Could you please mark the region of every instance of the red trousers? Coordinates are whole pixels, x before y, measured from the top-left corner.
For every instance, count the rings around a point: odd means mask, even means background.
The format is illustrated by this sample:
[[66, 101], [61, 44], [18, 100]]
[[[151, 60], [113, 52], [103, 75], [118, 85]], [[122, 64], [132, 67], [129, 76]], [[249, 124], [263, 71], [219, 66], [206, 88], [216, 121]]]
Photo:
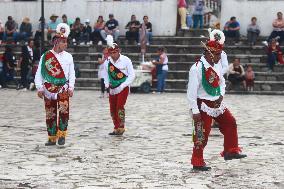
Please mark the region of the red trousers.
[[53, 100], [45, 98], [44, 99], [45, 103], [46, 117], [46, 122], [48, 135], [50, 140], [54, 142], [59, 137], [65, 137], [66, 135], [68, 125], [69, 115], [69, 97], [67, 91], [62, 92], [64, 93], [60, 93], [58, 94], [58, 98], [57, 100]]
[[129, 91], [129, 87], [125, 87], [121, 92], [115, 95], [109, 95], [110, 113], [113, 121], [114, 127], [114, 129], [123, 128], [125, 127], [125, 111], [124, 106], [125, 106]]
[[[215, 118], [208, 115], [207, 113], [200, 110], [201, 117], [204, 124], [203, 128], [204, 134], [204, 140], [201, 145], [194, 143], [193, 152], [192, 156], [191, 163], [194, 166], [202, 166], [206, 165], [203, 158], [203, 151], [208, 141], [208, 137], [210, 133], [212, 120], [213, 118], [219, 124], [219, 128], [220, 132], [224, 135], [224, 150], [222, 154], [227, 153], [238, 153], [240, 152], [240, 148], [238, 146], [238, 141], [237, 126], [236, 121], [235, 119], [227, 108], [226, 108], [224, 113]], [[206, 105], [209, 107], [213, 107], [213, 103], [211, 104], [207, 102], [206, 101]], [[201, 104], [201, 101], [198, 102], [199, 108]], [[196, 139], [194, 136], [194, 141], [195, 143]]]

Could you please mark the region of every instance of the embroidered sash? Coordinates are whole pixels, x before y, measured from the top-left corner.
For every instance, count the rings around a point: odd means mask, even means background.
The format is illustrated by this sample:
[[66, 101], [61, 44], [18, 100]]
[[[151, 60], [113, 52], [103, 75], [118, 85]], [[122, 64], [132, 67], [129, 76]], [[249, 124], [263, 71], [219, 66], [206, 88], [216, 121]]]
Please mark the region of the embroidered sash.
[[116, 67], [109, 61], [108, 66], [108, 76], [110, 84], [110, 88], [113, 89], [121, 85], [127, 78], [127, 77], [121, 70]]
[[221, 94], [220, 86], [219, 84], [220, 80], [218, 74], [210, 67], [207, 69], [206, 70], [202, 61], [202, 85], [204, 89], [207, 93], [208, 94], [212, 96], [220, 96]]
[[57, 86], [63, 86], [66, 82], [66, 80], [64, 72], [59, 62], [55, 56], [51, 51], [47, 51], [43, 56], [41, 66], [41, 72], [42, 76], [46, 82], [52, 85]]

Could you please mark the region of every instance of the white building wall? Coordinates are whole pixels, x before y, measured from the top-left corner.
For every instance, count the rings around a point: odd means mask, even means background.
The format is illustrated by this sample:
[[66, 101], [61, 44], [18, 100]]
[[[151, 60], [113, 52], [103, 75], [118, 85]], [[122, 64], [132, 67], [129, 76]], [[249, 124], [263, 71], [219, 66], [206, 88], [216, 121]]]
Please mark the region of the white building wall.
[[[176, 0], [150, 1], [146, 2], [141, 1], [135, 2], [100, 2], [92, 0], [67, 0], [63, 2], [53, 2], [45, 0], [45, 17], [48, 22], [49, 20], [49, 16], [54, 13], [61, 17], [58, 18], [61, 19], [62, 14], [66, 14], [69, 19], [75, 20], [76, 17], [80, 17], [82, 22], [87, 18], [91, 20], [92, 26], [99, 15], [103, 15], [105, 20], [108, 20], [108, 14], [113, 13], [115, 17], [119, 22], [121, 35], [125, 35], [125, 26], [130, 19], [131, 15], [134, 14], [141, 23], [144, 15], [149, 15], [149, 20], [153, 26], [153, 34], [156, 35], [173, 36], [176, 32], [177, 9], [176, 4]], [[41, 13], [41, 1], [35, 2], [4, 2], [0, 0], [0, 20], [5, 23], [9, 15], [13, 16], [20, 26], [23, 17], [28, 16], [33, 24], [33, 31], [38, 23]]]
[[272, 23], [275, 18], [276, 20], [276, 13], [280, 11], [284, 13], [284, 0], [222, 0], [221, 23], [222, 29], [224, 25], [228, 20], [229, 20], [231, 16], [236, 16], [236, 17], [239, 22], [241, 26], [241, 30], [240, 31], [242, 35], [246, 35], [246, 31], [247, 27], [250, 22], [251, 18], [253, 16], [257, 17], [257, 21], [261, 28], [261, 36], [269, 36], [272, 30]]

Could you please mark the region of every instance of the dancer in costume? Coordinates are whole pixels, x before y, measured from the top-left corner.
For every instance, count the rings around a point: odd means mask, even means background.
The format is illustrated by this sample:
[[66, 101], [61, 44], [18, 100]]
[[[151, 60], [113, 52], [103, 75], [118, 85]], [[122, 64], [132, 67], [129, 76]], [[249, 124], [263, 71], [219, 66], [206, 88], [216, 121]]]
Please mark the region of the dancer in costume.
[[69, 97], [72, 97], [73, 95], [75, 80], [75, 72], [74, 67], [73, 58], [71, 54], [65, 51], [67, 47], [67, 39], [70, 32], [70, 27], [66, 24], [62, 23], [57, 26], [56, 33], [52, 40], [54, 45], [53, 49], [46, 52], [42, 55], [35, 78], [35, 82], [39, 97], [44, 99], [45, 104], [46, 116], [46, 121], [48, 136], [48, 140], [46, 146], [55, 145], [58, 138], [58, 145], [64, 145], [67, 129], [69, 117]]
[[224, 136], [224, 151], [221, 153], [225, 160], [239, 159], [247, 156], [240, 153], [241, 151], [238, 145], [237, 123], [235, 119], [223, 102], [223, 97], [225, 93], [225, 80], [222, 73], [222, 64], [219, 62], [223, 48], [223, 44], [225, 40], [224, 34], [219, 30], [213, 30], [210, 34], [210, 38], [206, 44], [202, 43], [205, 49], [204, 54], [198, 62], [191, 67], [189, 74], [189, 79], [187, 95], [191, 109], [193, 121], [194, 121], [194, 131], [193, 138], [194, 144], [191, 162], [194, 170], [207, 171], [212, 168], [206, 166], [203, 157], [203, 151], [207, 143], [209, 134], [211, 129], [212, 118], [219, 123], [219, 129]]
[[130, 85], [133, 81], [135, 77], [135, 74], [131, 60], [127, 57], [121, 54], [119, 47], [116, 43], [113, 43], [113, 39], [111, 35], [108, 35], [106, 39], [107, 40], [108, 50], [109, 57], [104, 64], [105, 66], [105, 74], [102, 74], [106, 77], [104, 79], [105, 85], [109, 90], [109, 95], [110, 113], [113, 121], [114, 127], [114, 131], [108, 134], [112, 135], [123, 135], [125, 128], [125, 111], [124, 106], [126, 103], [130, 88]]

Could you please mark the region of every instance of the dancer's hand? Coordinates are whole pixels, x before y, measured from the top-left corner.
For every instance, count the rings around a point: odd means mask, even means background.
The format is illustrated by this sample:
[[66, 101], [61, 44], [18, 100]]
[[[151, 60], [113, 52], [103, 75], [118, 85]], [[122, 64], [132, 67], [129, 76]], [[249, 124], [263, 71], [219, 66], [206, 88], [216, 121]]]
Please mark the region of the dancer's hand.
[[42, 99], [43, 99], [44, 93], [43, 91], [38, 91], [37, 94], [38, 97]]
[[71, 98], [72, 97], [74, 92], [72, 91], [74, 90], [68, 89], [68, 94]]
[[193, 117], [194, 122], [197, 123], [201, 121], [201, 114], [199, 113], [197, 114], [193, 114], [192, 119]]
[[223, 96], [222, 95], [219, 97], [220, 98], [216, 100], [215, 103], [215, 108], [219, 108], [223, 100]]

